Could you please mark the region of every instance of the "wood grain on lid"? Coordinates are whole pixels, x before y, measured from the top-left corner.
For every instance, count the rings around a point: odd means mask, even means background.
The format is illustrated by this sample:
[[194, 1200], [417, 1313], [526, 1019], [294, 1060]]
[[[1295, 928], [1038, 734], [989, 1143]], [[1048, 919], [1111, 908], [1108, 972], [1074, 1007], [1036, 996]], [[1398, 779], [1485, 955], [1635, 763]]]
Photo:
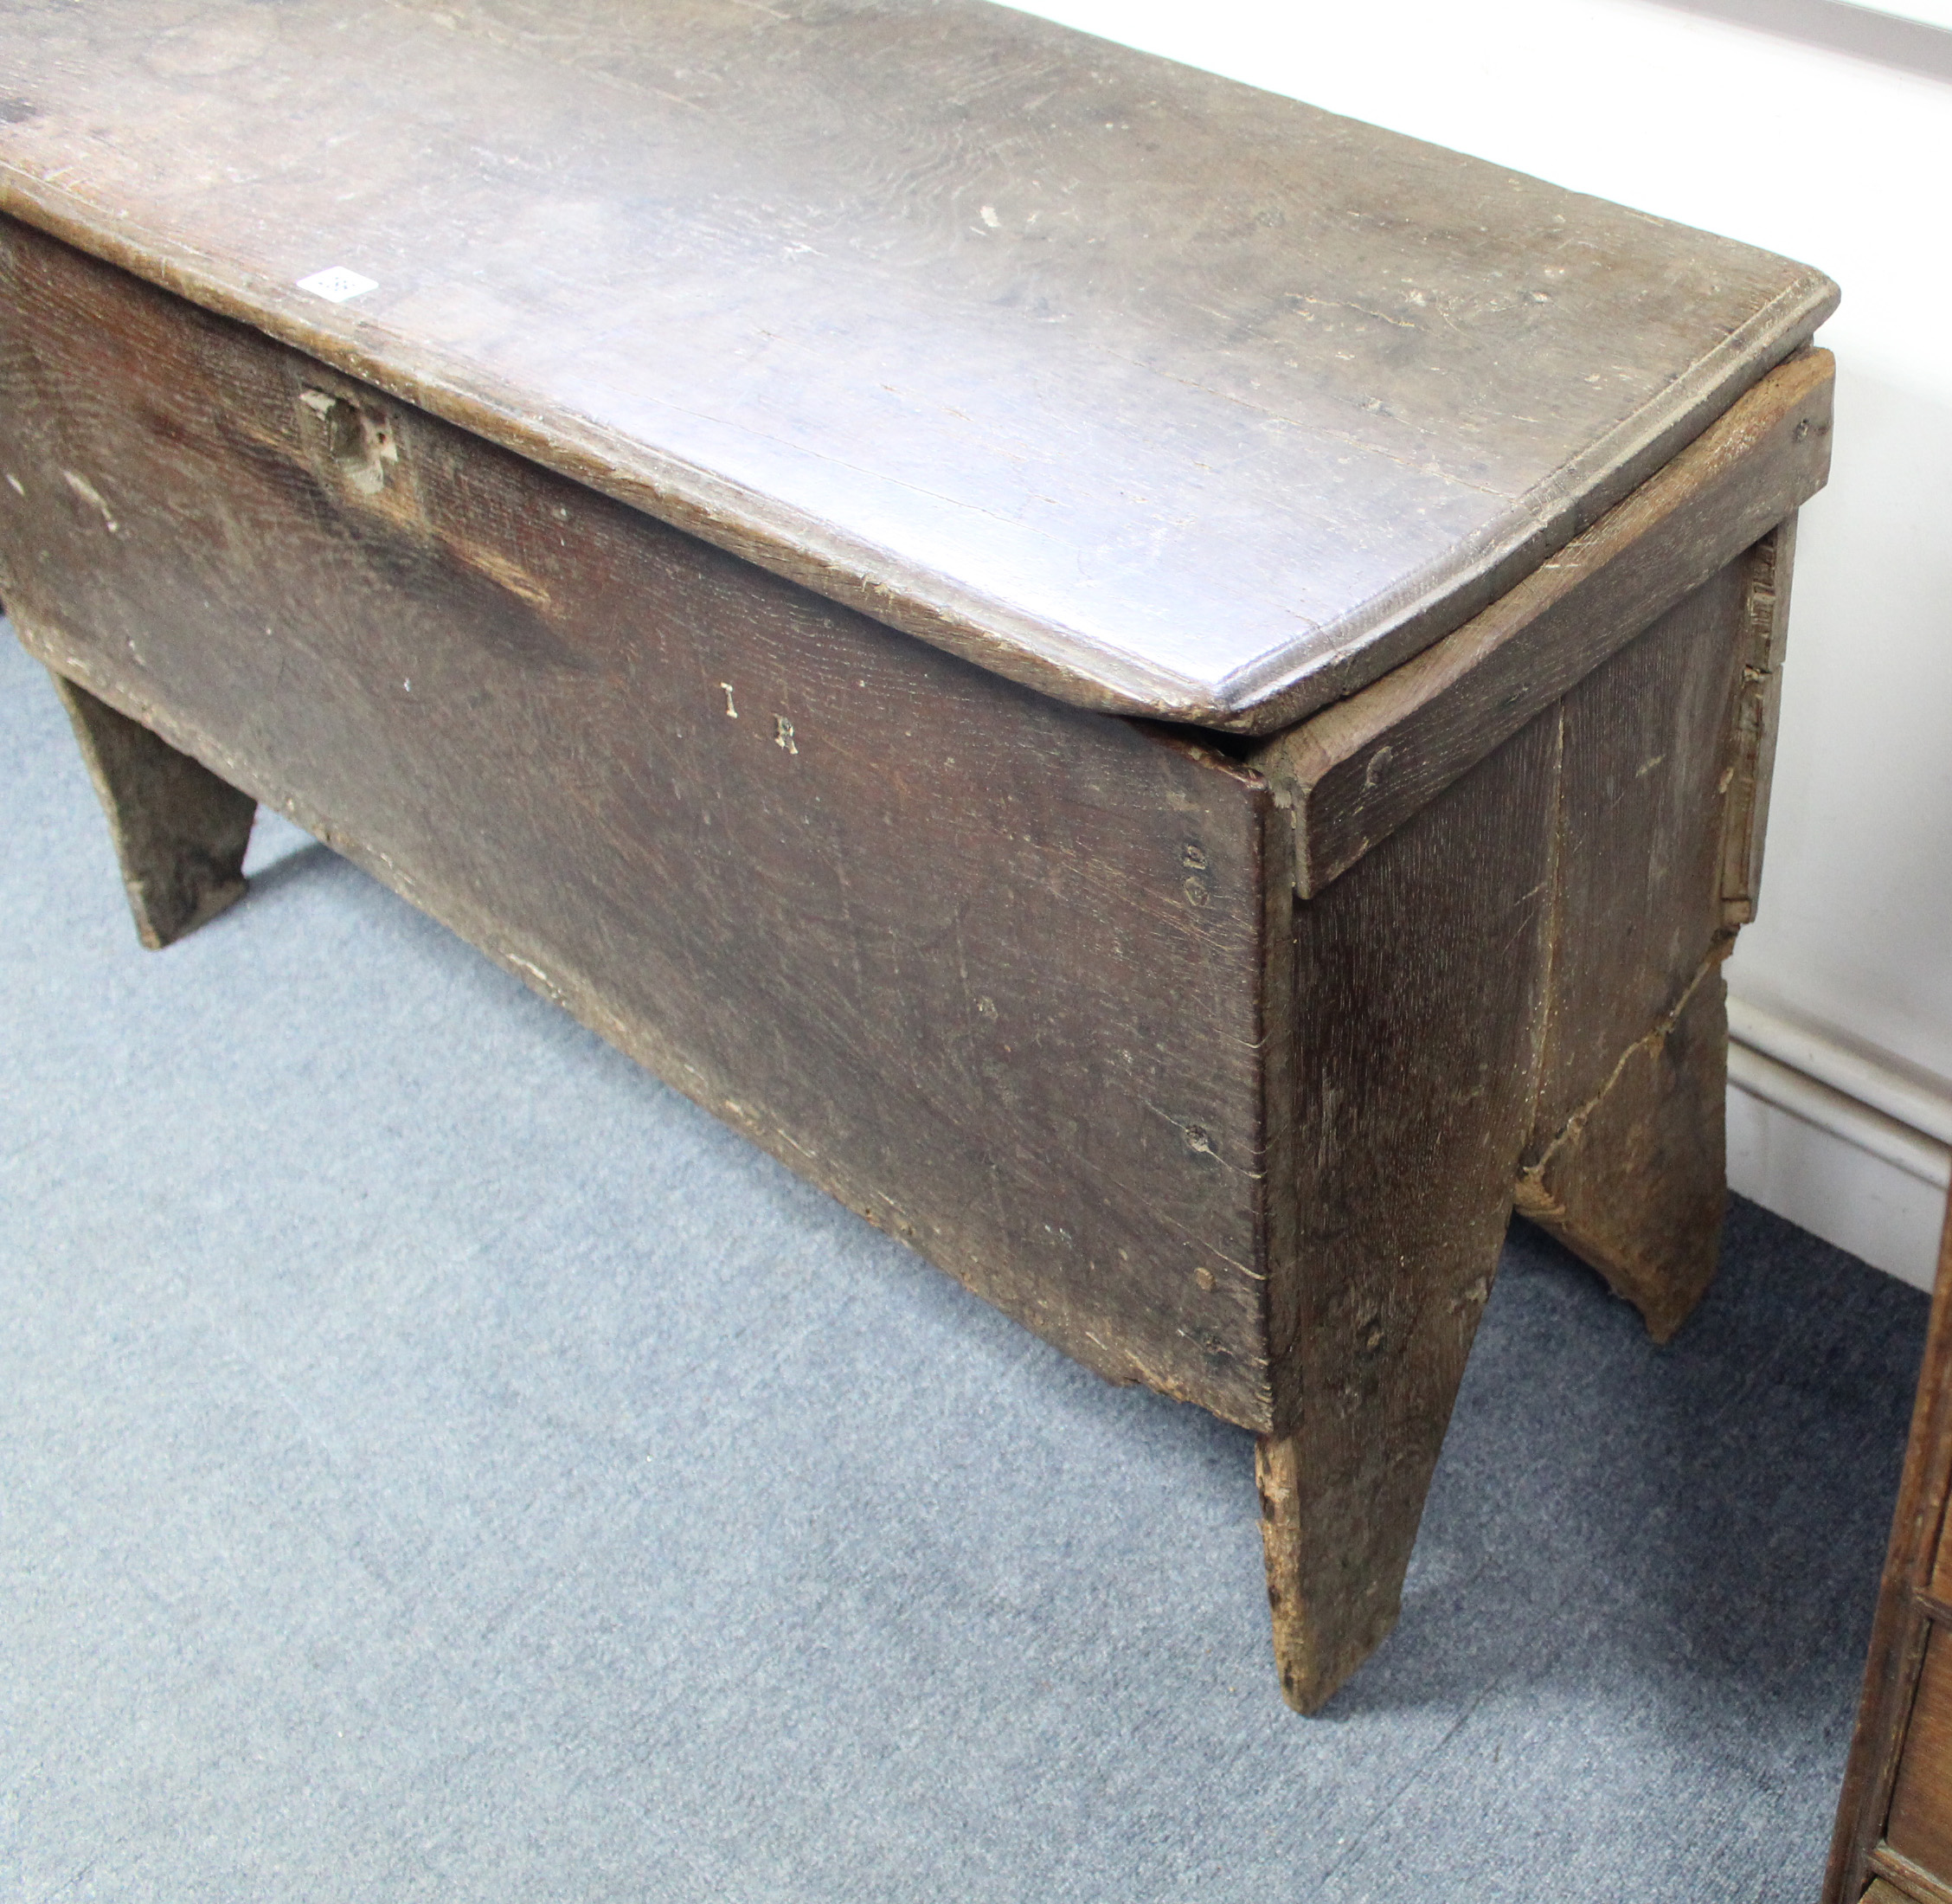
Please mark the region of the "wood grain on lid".
[[0, 208], [827, 595], [1066, 701], [1263, 732], [1348, 693], [1464, 621], [1621, 498], [1810, 333], [1835, 305], [1834, 287], [1808, 267], [974, 0], [487, 0], [367, 5], [309, 0], [0, 0]]

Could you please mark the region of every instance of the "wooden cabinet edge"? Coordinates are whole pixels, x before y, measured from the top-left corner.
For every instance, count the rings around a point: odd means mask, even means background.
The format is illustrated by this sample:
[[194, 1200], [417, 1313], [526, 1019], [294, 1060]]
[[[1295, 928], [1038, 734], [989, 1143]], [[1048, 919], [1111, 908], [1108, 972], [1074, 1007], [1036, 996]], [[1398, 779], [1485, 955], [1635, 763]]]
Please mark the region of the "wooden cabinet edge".
[[[1932, 1378], [1952, 1366], [1952, 1221], [1942, 1238], [1936, 1287], [1907, 1455], [1866, 1661], [1864, 1696], [1847, 1761], [1821, 1904], [1857, 1904], [1872, 1875], [1897, 1857], [1881, 1843], [1930, 1621], [1921, 1602], [1936, 1557], [1952, 1474], [1952, 1383]], [[1952, 1904], [1952, 1893], [1933, 1892], [1930, 1904]]]
[[1866, 1874], [1870, 1887], [1859, 1898], [1852, 1893], [1853, 1904], [1952, 1904], [1952, 1890], [1938, 1881], [1931, 1874], [1881, 1842], [1873, 1850]]

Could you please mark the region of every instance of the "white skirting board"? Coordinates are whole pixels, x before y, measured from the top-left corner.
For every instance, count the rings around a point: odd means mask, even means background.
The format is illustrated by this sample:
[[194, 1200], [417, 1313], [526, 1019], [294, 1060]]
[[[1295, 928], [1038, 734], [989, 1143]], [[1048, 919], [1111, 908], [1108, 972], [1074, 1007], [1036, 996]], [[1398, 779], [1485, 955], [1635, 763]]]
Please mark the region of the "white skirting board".
[[1729, 1179], [1731, 1189], [1920, 1289], [1931, 1289], [1952, 1169], [1952, 1094], [1888, 1061], [1744, 1000], [1730, 998]]

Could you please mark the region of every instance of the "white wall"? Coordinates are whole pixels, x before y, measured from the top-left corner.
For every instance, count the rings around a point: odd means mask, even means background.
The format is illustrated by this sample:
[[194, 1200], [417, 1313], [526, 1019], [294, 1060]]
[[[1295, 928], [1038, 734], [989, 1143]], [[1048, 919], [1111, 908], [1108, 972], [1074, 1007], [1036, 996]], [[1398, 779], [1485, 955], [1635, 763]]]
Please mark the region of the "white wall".
[[[1843, 285], [1844, 305], [1822, 337], [1840, 357], [1833, 482], [1803, 517], [1762, 915], [1730, 967], [1739, 1048], [1731, 1066], [1731, 1178], [1737, 1188], [1906, 1278], [1929, 1285], [1952, 1134], [1952, 83], [1836, 50], [1866, 16], [1825, 0], [1780, 0], [1785, 27], [1820, 26], [1821, 46], [1647, 0], [1042, 0], [1024, 10], [1813, 262]], [[1952, 35], [1911, 26], [1933, 69], [1952, 76]], [[1747, 17], [1770, 18], [1770, 0], [1743, 0]]]

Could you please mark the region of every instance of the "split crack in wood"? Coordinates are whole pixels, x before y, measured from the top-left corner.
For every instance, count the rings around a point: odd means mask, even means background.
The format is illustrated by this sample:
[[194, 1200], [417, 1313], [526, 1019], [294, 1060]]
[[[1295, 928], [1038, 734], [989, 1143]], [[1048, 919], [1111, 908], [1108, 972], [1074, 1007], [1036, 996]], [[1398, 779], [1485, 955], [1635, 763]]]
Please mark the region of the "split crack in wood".
[[1658, 1056], [1704, 981], [1718, 969], [1732, 947], [1732, 936], [1718, 942], [1702, 962], [1678, 1000], [1647, 1032], [1625, 1047], [1602, 1084], [1570, 1116], [1534, 1162], [1524, 1168], [1516, 1185], [1515, 1205], [1525, 1215], [1564, 1216], [1564, 1206], [1543, 1188], [1544, 1175], [1558, 1152], [1576, 1141], [1637, 1055]]

